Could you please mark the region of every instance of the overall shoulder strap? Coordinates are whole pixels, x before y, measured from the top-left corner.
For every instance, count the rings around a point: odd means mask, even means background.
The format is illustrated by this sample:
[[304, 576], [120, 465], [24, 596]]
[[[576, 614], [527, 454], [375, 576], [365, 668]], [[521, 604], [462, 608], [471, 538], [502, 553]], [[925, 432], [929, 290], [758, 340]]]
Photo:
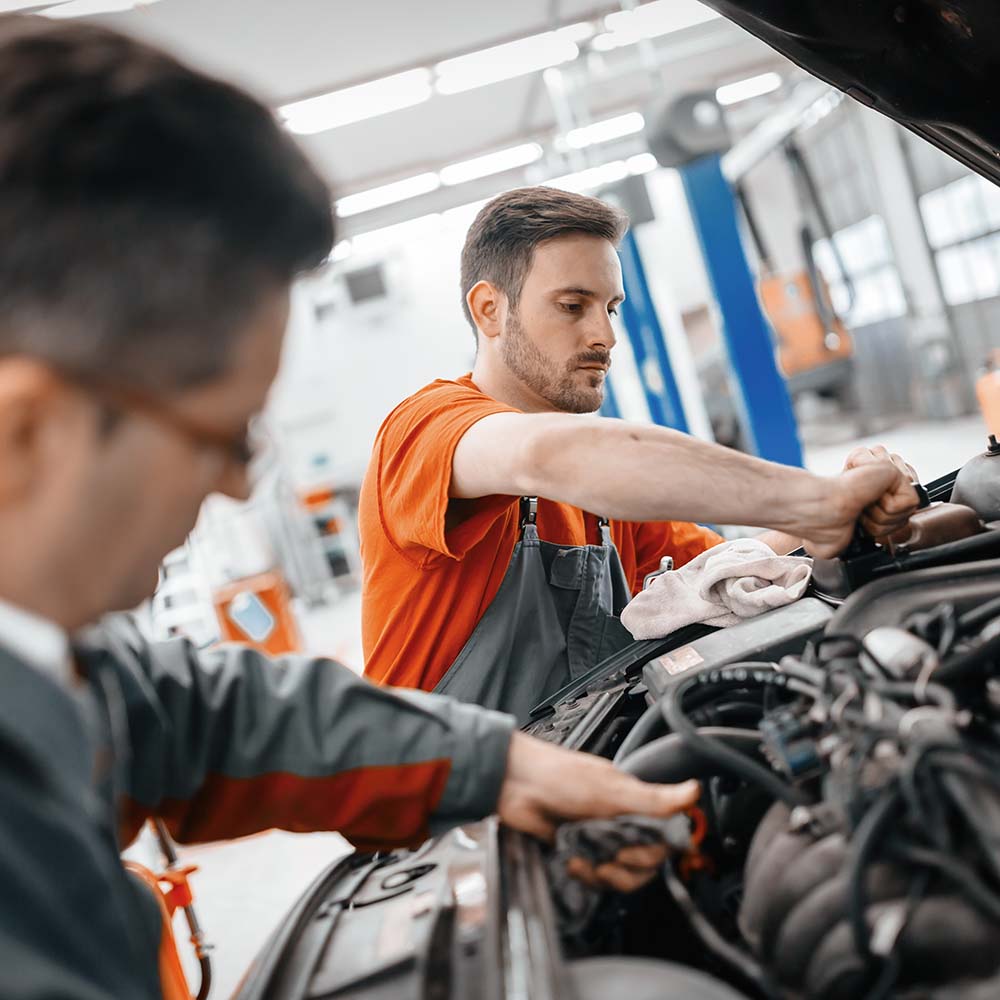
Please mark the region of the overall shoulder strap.
[[538, 497], [520, 497], [520, 527], [522, 536], [525, 528], [528, 524], [535, 525], [537, 520]]

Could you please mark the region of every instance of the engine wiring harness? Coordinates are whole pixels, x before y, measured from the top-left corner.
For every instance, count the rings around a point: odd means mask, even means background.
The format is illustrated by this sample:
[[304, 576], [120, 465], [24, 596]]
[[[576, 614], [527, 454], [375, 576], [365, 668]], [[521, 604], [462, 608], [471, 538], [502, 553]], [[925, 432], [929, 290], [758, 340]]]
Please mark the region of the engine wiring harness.
[[902, 996], [929, 997], [939, 988], [979, 982], [1000, 971], [1000, 598], [960, 614], [949, 602], [910, 616], [898, 627], [878, 627], [863, 636], [829, 634], [800, 656], [700, 670], [681, 677], [636, 725], [621, 766], [644, 777], [670, 781], [694, 773], [706, 779], [703, 803], [710, 828], [733, 824], [723, 815], [737, 788], [756, 795], [766, 813], [754, 822], [741, 874], [735, 927], [720, 924], [718, 907], [706, 906], [704, 865], [693, 876], [681, 857], [666, 867], [666, 887], [706, 947], [745, 987], [764, 997], [869, 1000]]

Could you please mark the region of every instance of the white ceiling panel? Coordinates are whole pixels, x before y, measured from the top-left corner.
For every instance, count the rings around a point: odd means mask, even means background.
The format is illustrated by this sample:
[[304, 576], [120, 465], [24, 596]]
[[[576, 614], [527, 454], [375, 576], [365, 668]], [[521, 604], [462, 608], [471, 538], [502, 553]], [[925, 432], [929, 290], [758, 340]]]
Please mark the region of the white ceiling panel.
[[[623, 5], [612, 0], [280, 0], [161, 0], [125, 13], [96, 19], [169, 49], [194, 64], [241, 83], [276, 106], [584, 20], [595, 22]], [[340, 195], [358, 192], [526, 141], [540, 141], [546, 149], [546, 165], [563, 174], [602, 161], [603, 146], [565, 163], [551, 149], [557, 126], [555, 111], [539, 72], [456, 94], [435, 94], [423, 103], [301, 138], [305, 148]], [[785, 65], [769, 48], [721, 18], [658, 37], [647, 45], [632, 44], [606, 52], [593, 48], [561, 67], [571, 99], [573, 126], [649, 106], [694, 88], [709, 87]], [[432, 193], [421, 200], [432, 211], [488, 194], [537, 174], [537, 168]], [[370, 212], [372, 219], [354, 218], [343, 228], [355, 231], [419, 213], [420, 203]], [[672, 6], [659, 9], [687, 24], [698, 19], [698, 0], [665, 0]]]
[[102, 22], [166, 46], [196, 64], [239, 80], [274, 103], [282, 103], [448, 56], [550, 29], [550, 9], [558, 23], [568, 23], [620, 9], [612, 0], [354, 0], [163, 0], [125, 13], [101, 17]]

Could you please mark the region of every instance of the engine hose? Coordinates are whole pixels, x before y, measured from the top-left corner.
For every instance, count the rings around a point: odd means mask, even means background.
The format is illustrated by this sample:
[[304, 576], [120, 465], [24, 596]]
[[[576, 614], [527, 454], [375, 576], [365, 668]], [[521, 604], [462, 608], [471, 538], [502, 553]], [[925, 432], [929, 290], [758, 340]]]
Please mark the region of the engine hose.
[[687, 918], [692, 928], [708, 950], [742, 976], [748, 983], [752, 984], [769, 1000], [780, 1000], [780, 993], [771, 981], [766, 971], [752, 956], [725, 940], [698, 908], [687, 889], [675, 873], [669, 860], [664, 867], [665, 884], [674, 901]]
[[682, 705], [684, 695], [697, 684], [711, 683], [716, 685], [728, 683], [745, 685], [751, 681], [794, 689], [797, 682], [782, 674], [773, 672], [772, 665], [752, 664], [735, 664], [712, 671], [707, 675], [696, 674], [665, 693], [659, 704], [668, 728], [701, 754], [723, 768], [762, 788], [774, 798], [792, 807], [807, 804], [809, 800], [801, 791], [783, 781], [770, 769], [715, 738], [702, 735], [684, 713]]
[[[646, 709], [638, 719], [619, 747], [613, 759], [615, 764], [619, 764], [640, 747], [648, 743], [659, 733], [667, 728], [659, 703], [655, 703]], [[754, 663], [755, 668], [774, 669], [772, 664]]]
[[988, 667], [1000, 658], [1000, 634], [987, 640], [977, 647], [942, 663], [932, 674], [933, 681], [940, 684], [951, 684], [972, 678], [985, 672]]
[[897, 790], [893, 789], [876, 801], [863, 817], [858, 825], [851, 843], [847, 863], [849, 876], [848, 919], [856, 950], [865, 962], [871, 962], [870, 932], [866, 919], [867, 897], [864, 879], [867, 867], [873, 859], [880, 845], [880, 838], [894, 818], [901, 796]]
[[[717, 775], [720, 771], [717, 760], [704, 754], [699, 746], [690, 743], [679, 734], [671, 733], [646, 744], [617, 763], [619, 769], [649, 782], [664, 783], [678, 783], [693, 778], [704, 779]], [[743, 758], [760, 755], [760, 734], [757, 730], [735, 729], [723, 727], [702, 727], [696, 732], [710, 739], [721, 741]], [[732, 768], [724, 768], [728, 773]]]
[[657, 704], [653, 704], [646, 709], [638, 719], [619, 747], [613, 759], [615, 764], [620, 764], [636, 750], [649, 742], [655, 734], [665, 729], [665, 722]]

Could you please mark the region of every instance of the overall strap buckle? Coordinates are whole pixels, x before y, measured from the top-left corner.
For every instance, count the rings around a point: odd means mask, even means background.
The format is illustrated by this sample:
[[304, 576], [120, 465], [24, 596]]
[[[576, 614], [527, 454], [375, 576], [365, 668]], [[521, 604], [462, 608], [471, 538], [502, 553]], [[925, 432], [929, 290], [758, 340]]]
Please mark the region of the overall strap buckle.
[[536, 524], [537, 517], [538, 497], [521, 497], [520, 502], [520, 526], [522, 529], [529, 524]]

